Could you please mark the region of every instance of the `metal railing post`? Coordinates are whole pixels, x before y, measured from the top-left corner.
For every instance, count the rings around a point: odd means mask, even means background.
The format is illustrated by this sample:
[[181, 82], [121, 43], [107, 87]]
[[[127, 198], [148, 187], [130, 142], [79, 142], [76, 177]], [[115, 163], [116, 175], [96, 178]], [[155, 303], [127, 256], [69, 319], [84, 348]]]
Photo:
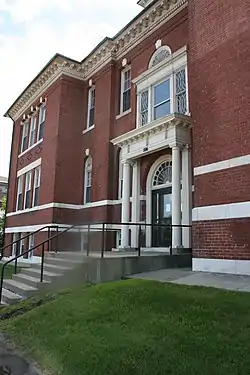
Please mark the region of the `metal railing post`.
[[102, 245], [101, 256], [103, 259], [104, 255], [105, 240], [104, 234], [105, 228], [105, 223], [102, 223]]
[[58, 234], [59, 228], [57, 225], [56, 230], [56, 248], [55, 253], [59, 252], [58, 251]]
[[42, 253], [41, 266], [41, 270], [40, 281], [42, 284], [43, 280], [44, 264], [44, 262], [45, 251], [44, 250], [45, 246], [43, 245], [45, 245], [43, 242], [42, 247]]
[[52, 228], [48, 227], [48, 233], [47, 231], [48, 235], [47, 237], [48, 241], [48, 252], [52, 251], [51, 250], [51, 245], [50, 236], [51, 238], [50, 233], [51, 229]]
[[90, 248], [90, 224], [88, 224], [87, 237], [87, 256], [89, 256]]
[[138, 239], [138, 256], [141, 256], [141, 224], [139, 224], [139, 228]]

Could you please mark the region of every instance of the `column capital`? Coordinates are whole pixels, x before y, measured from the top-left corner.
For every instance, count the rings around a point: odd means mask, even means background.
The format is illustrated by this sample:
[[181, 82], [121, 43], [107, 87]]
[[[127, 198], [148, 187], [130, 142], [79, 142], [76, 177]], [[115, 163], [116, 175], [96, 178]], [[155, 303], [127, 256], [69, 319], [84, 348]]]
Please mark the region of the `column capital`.
[[123, 159], [125, 160], [121, 160], [121, 164], [123, 165], [127, 165], [132, 166], [136, 163], [132, 160], [130, 159]]

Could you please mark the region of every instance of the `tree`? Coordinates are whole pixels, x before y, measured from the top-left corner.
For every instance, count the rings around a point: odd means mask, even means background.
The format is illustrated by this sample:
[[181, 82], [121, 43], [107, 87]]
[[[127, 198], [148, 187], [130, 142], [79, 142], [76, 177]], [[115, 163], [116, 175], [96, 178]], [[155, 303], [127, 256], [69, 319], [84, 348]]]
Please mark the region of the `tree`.
[[4, 196], [2, 200], [1, 210], [2, 212], [1, 211], [0, 222], [0, 249], [3, 245], [4, 235], [5, 219], [6, 205], [6, 196]]

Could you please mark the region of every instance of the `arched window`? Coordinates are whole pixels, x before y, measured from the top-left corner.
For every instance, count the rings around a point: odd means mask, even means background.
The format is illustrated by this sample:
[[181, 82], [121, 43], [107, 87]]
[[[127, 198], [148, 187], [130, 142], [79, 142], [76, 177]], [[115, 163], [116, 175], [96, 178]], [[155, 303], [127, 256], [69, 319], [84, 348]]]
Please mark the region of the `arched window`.
[[91, 194], [92, 176], [92, 159], [90, 156], [86, 159], [85, 165], [85, 169], [84, 188], [84, 203], [90, 203], [91, 201]]
[[154, 187], [165, 184], [171, 184], [172, 182], [172, 161], [163, 161], [156, 170], [154, 175], [152, 183], [153, 187]]
[[150, 60], [149, 65], [148, 67], [151, 68], [154, 66], [155, 66], [163, 61], [168, 59], [171, 55], [171, 51], [170, 47], [166, 46], [161, 46], [163, 47], [158, 48], [152, 56]]
[[123, 151], [119, 150], [119, 166], [118, 177], [119, 181], [118, 182], [118, 199], [122, 199], [123, 183], [123, 165], [121, 161], [122, 159], [122, 152]]

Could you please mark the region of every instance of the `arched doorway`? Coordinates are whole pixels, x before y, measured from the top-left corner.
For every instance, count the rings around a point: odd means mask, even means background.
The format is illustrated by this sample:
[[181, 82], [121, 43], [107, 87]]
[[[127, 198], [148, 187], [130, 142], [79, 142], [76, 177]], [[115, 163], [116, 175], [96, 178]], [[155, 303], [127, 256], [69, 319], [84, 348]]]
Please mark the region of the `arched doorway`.
[[168, 227], [163, 225], [171, 225], [172, 221], [172, 160], [171, 155], [164, 155], [154, 162], [150, 169], [147, 179], [146, 208], [147, 223], [152, 224], [152, 227], [148, 227], [146, 231], [146, 247], [159, 247], [166, 248], [171, 246], [172, 238], [172, 233], [171, 226]]

